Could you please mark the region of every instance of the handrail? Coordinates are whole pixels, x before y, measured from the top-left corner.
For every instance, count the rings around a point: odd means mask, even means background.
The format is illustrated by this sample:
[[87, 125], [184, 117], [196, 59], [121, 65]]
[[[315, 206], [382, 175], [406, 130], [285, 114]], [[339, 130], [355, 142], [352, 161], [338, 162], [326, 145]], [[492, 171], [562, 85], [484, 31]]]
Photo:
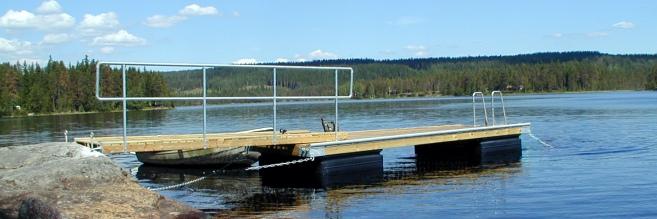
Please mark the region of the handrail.
[[473, 108], [473, 126], [475, 127], [477, 126], [476, 115], [476, 97], [479, 96], [480, 96], [482, 101], [481, 102], [483, 106], [484, 116], [484, 126], [488, 126], [488, 119], [485, 101], [484, 94], [481, 92], [475, 92], [472, 94]]
[[492, 119], [493, 125], [496, 125], [495, 112], [495, 104], [494, 100], [495, 98], [495, 94], [499, 94], [499, 98], [501, 103], [503, 114], [504, 119], [504, 123], [505, 125], [508, 124], [507, 119], [504, 101], [503, 97], [502, 92], [498, 90], [499, 91], [492, 91], [491, 94], [491, 107]]
[[[207, 131], [207, 100], [272, 100], [273, 104], [273, 117], [272, 144], [276, 146], [276, 139], [277, 131], [276, 127], [277, 121], [277, 99], [290, 100], [335, 99], [335, 122], [336, 126], [335, 139], [339, 141], [338, 134], [338, 99], [349, 99], [353, 97], [354, 72], [352, 67], [330, 67], [308, 66], [257, 65], [210, 64], [170, 63], [127, 62], [101, 62], [96, 63], [96, 84], [95, 89], [96, 98], [101, 101], [122, 101], [123, 125], [123, 138], [124, 152], [127, 152], [127, 101], [178, 101], [203, 100], [203, 135], [204, 147], [206, 150], [208, 146]], [[203, 74], [203, 97], [127, 97], [126, 70], [128, 66], [140, 66], [177, 67], [191, 67], [202, 68]], [[263, 97], [257, 96], [226, 97], [224, 96], [207, 96], [207, 74], [206, 69], [216, 67], [255, 68], [272, 69], [273, 81], [273, 92], [272, 96]], [[298, 69], [321, 70], [335, 70], [335, 96], [277, 96], [276, 89], [276, 69]], [[100, 94], [100, 69], [101, 65], [116, 66], [121, 66], [122, 82], [122, 97], [102, 97]], [[339, 95], [339, 87], [338, 74], [340, 70], [348, 70], [350, 75], [349, 90], [349, 95]]]

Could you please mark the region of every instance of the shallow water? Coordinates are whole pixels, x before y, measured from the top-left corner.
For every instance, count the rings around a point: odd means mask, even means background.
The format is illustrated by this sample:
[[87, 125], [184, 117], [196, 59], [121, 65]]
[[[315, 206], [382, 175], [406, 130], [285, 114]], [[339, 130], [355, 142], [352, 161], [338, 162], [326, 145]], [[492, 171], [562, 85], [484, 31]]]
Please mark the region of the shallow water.
[[[505, 99], [510, 123], [531, 122], [533, 133], [554, 147], [543, 145], [523, 134], [523, 160], [517, 164], [492, 168], [468, 167], [453, 169], [427, 168], [415, 162], [413, 147], [383, 150], [384, 164], [383, 181], [371, 184], [343, 186], [325, 189], [272, 187], [263, 184], [258, 172], [223, 171], [216, 176], [181, 189], [161, 192], [162, 194], [221, 216], [285, 217], [348, 217], [387, 218], [484, 217], [657, 217], [657, 92], [605, 92], [597, 93], [512, 96]], [[340, 121], [342, 129], [355, 130], [458, 123], [472, 124], [472, 106], [469, 98], [428, 98], [417, 99], [362, 101], [343, 102], [340, 106]], [[92, 130], [96, 135], [119, 135], [121, 131], [121, 113], [94, 114], [0, 119], [0, 145], [14, 145], [63, 140], [63, 130], [67, 128], [73, 137], [88, 136]], [[202, 113], [199, 107], [181, 107], [173, 110], [136, 112], [129, 112], [129, 134], [147, 134], [195, 133], [201, 131]], [[271, 126], [271, 106], [267, 104], [234, 104], [210, 107], [208, 129], [213, 132], [244, 130]], [[133, 171], [141, 184], [148, 187], [158, 187], [186, 181], [207, 174], [209, 170], [177, 169], [144, 167], [131, 155], [114, 155], [113, 159], [126, 168]], [[286, 129], [302, 129], [321, 130], [320, 117], [333, 118], [333, 103], [279, 104], [278, 127]]]

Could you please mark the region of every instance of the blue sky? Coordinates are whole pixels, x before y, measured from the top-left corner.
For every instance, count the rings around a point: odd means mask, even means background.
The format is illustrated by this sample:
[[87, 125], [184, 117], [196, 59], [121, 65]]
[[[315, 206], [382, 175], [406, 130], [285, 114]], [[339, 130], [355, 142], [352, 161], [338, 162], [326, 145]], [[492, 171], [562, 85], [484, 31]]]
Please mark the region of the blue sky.
[[612, 54], [657, 53], [657, 1], [369, 1], [253, 1], [249, 0], [211, 1], [173, 1], [138, 0], [90, 1], [56, 0], [42, 1], [4, 0], [0, 6], [0, 62], [24, 60], [44, 62], [51, 55], [53, 59], [75, 62], [87, 55], [93, 58], [109, 61], [181, 62], [196, 63], [240, 63], [345, 58], [364, 58], [387, 59], [418, 57], [444, 57], [490, 55], [503, 55], [552, 51], [593, 50]]

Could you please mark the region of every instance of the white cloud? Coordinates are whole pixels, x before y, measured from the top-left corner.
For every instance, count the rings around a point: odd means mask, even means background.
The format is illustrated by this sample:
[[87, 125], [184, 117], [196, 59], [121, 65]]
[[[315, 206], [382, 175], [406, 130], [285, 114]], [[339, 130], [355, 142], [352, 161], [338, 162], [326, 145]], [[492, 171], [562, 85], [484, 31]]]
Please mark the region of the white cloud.
[[32, 43], [28, 41], [24, 41], [16, 40], [17, 39], [10, 40], [0, 37], [0, 52], [12, 55], [23, 55], [32, 53]]
[[295, 61], [300, 62], [304, 62], [308, 60], [301, 55], [297, 54], [294, 55]]
[[[197, 4], [189, 4], [179, 11], [177, 15], [168, 16], [162, 15], [154, 15], [147, 18], [144, 24], [150, 27], [160, 28], [169, 27], [175, 25], [175, 24], [185, 20], [190, 16], [216, 15], [221, 15], [215, 7], [211, 6], [203, 7]], [[235, 11], [233, 14], [235, 16], [239, 16], [239, 13]]]
[[40, 16], [42, 20], [41, 24], [43, 24], [42, 29], [57, 29], [73, 27], [75, 24], [75, 18], [68, 14], [64, 13], [59, 13], [61, 14], [51, 14]]
[[428, 54], [428, 50], [425, 46], [421, 45], [409, 45], [404, 48], [406, 49], [413, 53], [413, 55], [418, 56], [427, 56]]
[[627, 21], [621, 21], [612, 25], [613, 27], [623, 29], [631, 29], [635, 27], [635, 24], [631, 22]]
[[420, 23], [424, 21], [422, 18], [411, 16], [404, 16], [398, 18], [394, 21], [389, 22], [389, 24], [401, 26], [405, 26], [412, 25]]
[[186, 6], [178, 12], [180, 13], [178, 14], [192, 16], [213, 15], [217, 15], [219, 13], [217, 9], [215, 7], [211, 6], [203, 7], [197, 4], [191, 4]]
[[289, 59], [280, 57], [278, 58], [276, 58], [275, 62], [278, 63], [284, 63], [289, 62]]
[[23, 10], [19, 11], [9, 10], [0, 18], [0, 26], [10, 28], [26, 28], [35, 27], [37, 22], [37, 17], [30, 12]]
[[48, 0], [43, 2], [42, 2], [40, 6], [37, 8], [37, 12], [46, 14], [55, 13], [59, 13], [62, 11], [62, 7], [61, 6], [57, 1], [53, 0]]
[[232, 64], [242, 65], [251, 64], [256, 64], [257, 62], [257, 60], [253, 58], [243, 58], [232, 62]]
[[82, 31], [83, 34], [88, 35], [96, 35], [100, 34], [105, 30], [112, 30], [118, 28], [120, 23], [119, 22], [116, 13], [112, 12], [108, 12], [102, 13], [96, 15], [90, 14], [85, 14], [83, 20], [80, 24], [78, 28]]
[[46, 34], [43, 38], [41, 42], [41, 43], [46, 44], [58, 44], [63, 43], [69, 41], [71, 37], [68, 34], [64, 33], [61, 33], [57, 34]]
[[591, 32], [586, 34], [587, 37], [605, 37], [609, 35], [609, 33], [605, 32]]
[[554, 33], [550, 36], [557, 38], [560, 38], [564, 36], [563, 33]]
[[238, 17], [242, 15], [237, 11], [233, 11], [232, 15], [233, 13], [233, 16]]
[[34, 28], [44, 30], [51, 30], [72, 27], [75, 23], [75, 18], [70, 15], [65, 13], [61, 13], [40, 15], [36, 15], [28, 11], [22, 10], [19, 11], [9, 10], [0, 18], [0, 27], [11, 28]]
[[314, 59], [332, 59], [337, 58], [337, 56], [336, 54], [318, 49], [309, 53], [309, 57], [313, 58]]
[[104, 54], [108, 54], [113, 53], [115, 49], [114, 47], [106, 46], [101, 48], [100, 47], [99, 51]]
[[129, 33], [125, 30], [120, 30], [115, 33], [111, 33], [103, 36], [95, 37], [93, 41], [92, 45], [115, 46], [131, 46], [142, 45], [146, 43], [145, 39], [138, 37]]
[[143, 23], [146, 25], [152, 27], [156, 27], [160, 28], [165, 27], [169, 27], [179, 22], [183, 21], [187, 19], [187, 17], [178, 15], [170, 16], [157, 15], [153, 15], [153, 16], [147, 18], [146, 22]]

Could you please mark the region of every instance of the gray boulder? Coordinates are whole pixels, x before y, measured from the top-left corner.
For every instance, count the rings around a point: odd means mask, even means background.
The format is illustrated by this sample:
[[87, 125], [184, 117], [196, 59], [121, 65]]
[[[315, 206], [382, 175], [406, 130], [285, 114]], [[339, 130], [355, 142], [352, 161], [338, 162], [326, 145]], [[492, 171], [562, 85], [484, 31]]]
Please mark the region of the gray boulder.
[[203, 213], [190, 207], [168, 199], [139, 185], [123, 170], [115, 164], [107, 157], [75, 143], [44, 143], [32, 145], [5, 147], [0, 148], [0, 218], [124, 218], [128, 217], [151, 218], [176, 218], [182, 216], [188, 217], [192, 215], [199, 217], [204, 217]]

